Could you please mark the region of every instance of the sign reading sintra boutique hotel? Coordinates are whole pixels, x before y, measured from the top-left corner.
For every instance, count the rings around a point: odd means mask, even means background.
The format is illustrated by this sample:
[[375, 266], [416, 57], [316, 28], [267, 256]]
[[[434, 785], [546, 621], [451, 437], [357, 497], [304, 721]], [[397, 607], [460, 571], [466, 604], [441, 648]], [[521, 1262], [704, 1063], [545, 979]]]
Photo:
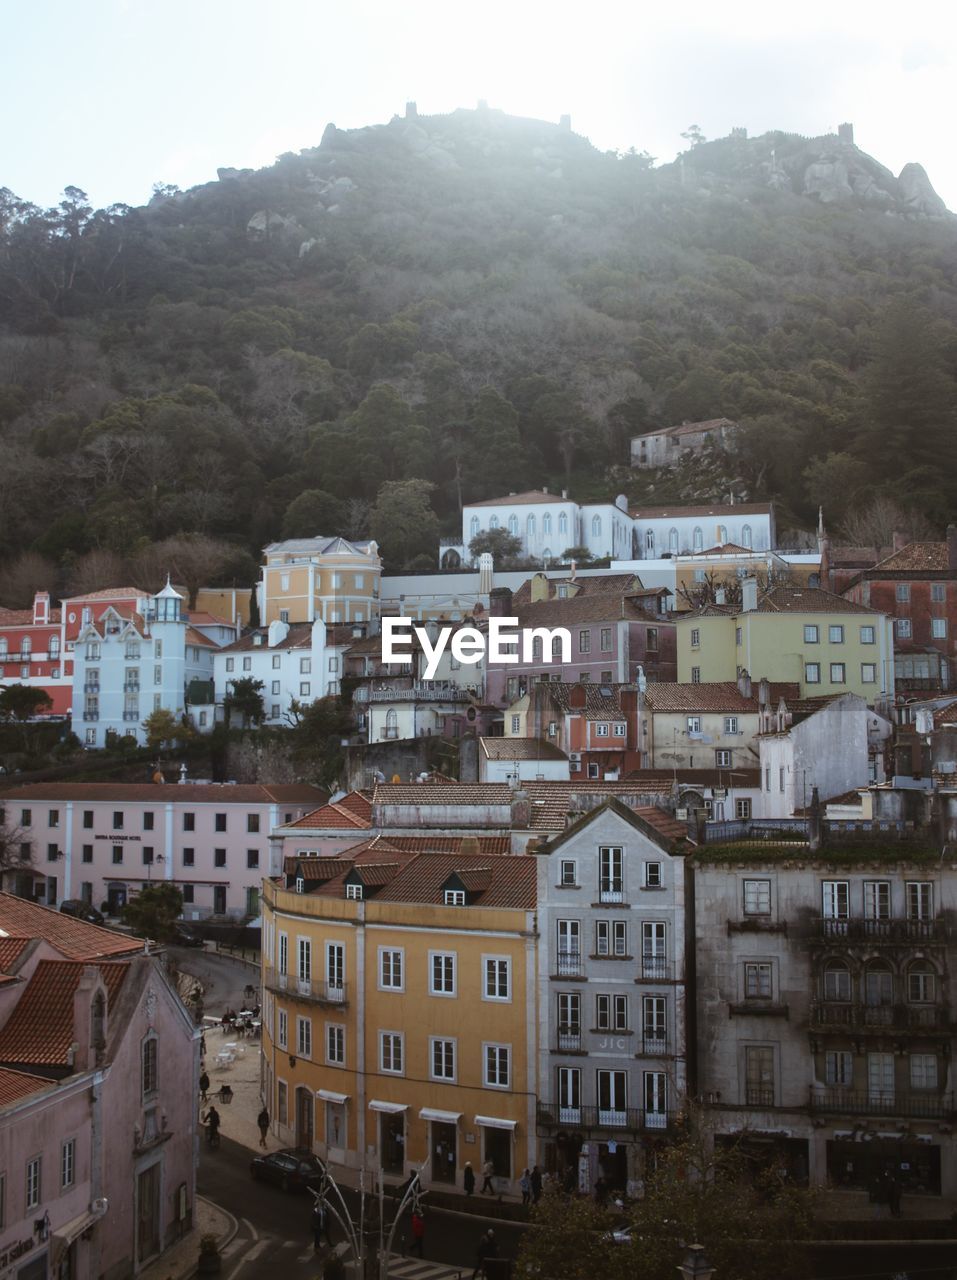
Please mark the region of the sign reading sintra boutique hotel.
[[[424, 678], [433, 679], [445, 650], [449, 648], [453, 658], [462, 665], [478, 665], [484, 657], [490, 663], [510, 663], [540, 661], [549, 664], [554, 656], [557, 642], [561, 663], [571, 662], [571, 636], [568, 628], [520, 628], [516, 617], [489, 617], [487, 633], [472, 627], [440, 627], [433, 643], [427, 628], [413, 625], [412, 619], [404, 617], [390, 618], [382, 618], [382, 659], [384, 663], [412, 665], [413, 657], [410, 646], [414, 637], [427, 659]], [[541, 659], [534, 656], [535, 641], [541, 639]]]

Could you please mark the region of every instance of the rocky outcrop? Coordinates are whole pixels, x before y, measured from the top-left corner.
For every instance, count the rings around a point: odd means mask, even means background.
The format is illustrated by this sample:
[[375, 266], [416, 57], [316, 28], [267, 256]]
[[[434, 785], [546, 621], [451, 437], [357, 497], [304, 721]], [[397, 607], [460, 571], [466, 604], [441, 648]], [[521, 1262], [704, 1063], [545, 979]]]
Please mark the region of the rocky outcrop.
[[934, 189], [922, 165], [918, 163], [908, 163], [902, 170], [898, 180], [902, 199], [910, 212], [929, 217], [947, 217], [948, 211], [944, 202]]

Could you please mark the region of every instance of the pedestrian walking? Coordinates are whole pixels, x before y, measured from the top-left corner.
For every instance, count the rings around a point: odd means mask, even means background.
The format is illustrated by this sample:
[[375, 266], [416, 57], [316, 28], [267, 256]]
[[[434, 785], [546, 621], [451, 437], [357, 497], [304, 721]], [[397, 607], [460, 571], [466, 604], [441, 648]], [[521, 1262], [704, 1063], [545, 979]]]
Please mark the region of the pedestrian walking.
[[900, 1180], [896, 1174], [891, 1173], [887, 1186], [888, 1202], [891, 1214], [895, 1218], [901, 1218], [901, 1207], [902, 1189]]
[[408, 1249], [409, 1256], [416, 1251], [421, 1260], [424, 1256], [425, 1222], [423, 1213], [419, 1210], [413, 1210], [411, 1220], [411, 1237]]
[[492, 1180], [494, 1173], [494, 1164], [490, 1159], [485, 1161], [482, 1168], [483, 1178], [483, 1185], [481, 1190], [481, 1194], [495, 1194]]
[[207, 1142], [210, 1147], [217, 1147], [219, 1144], [219, 1131], [221, 1120], [218, 1112], [214, 1106], [211, 1105], [205, 1117], [205, 1123], [207, 1127]]
[[469, 1197], [474, 1193], [476, 1178], [471, 1163], [467, 1161], [464, 1166], [463, 1185], [466, 1196]]
[[270, 1118], [268, 1110], [264, 1104], [257, 1118], [257, 1122], [260, 1132], [260, 1146], [265, 1148], [267, 1144], [266, 1140], [270, 1124]]
[[199, 1077], [199, 1086], [202, 1104], [208, 1102], [208, 1092], [210, 1084], [210, 1079], [205, 1069]]
[[537, 1205], [541, 1197], [543, 1186], [542, 1174], [537, 1164], [533, 1168], [530, 1177], [530, 1186], [532, 1199], [532, 1203]]
[[314, 1203], [312, 1214], [312, 1227], [315, 1251], [322, 1249], [323, 1237], [330, 1250], [333, 1246], [330, 1230], [330, 1215], [324, 1201], [317, 1198]]
[[529, 1169], [526, 1167], [523, 1172], [519, 1183], [522, 1195], [522, 1206], [528, 1206], [531, 1199], [531, 1178]]
[[477, 1280], [480, 1274], [484, 1277], [486, 1276], [486, 1262], [490, 1259], [498, 1258], [498, 1247], [493, 1228], [489, 1228], [479, 1241], [476, 1253], [476, 1266], [472, 1276], [472, 1280]]

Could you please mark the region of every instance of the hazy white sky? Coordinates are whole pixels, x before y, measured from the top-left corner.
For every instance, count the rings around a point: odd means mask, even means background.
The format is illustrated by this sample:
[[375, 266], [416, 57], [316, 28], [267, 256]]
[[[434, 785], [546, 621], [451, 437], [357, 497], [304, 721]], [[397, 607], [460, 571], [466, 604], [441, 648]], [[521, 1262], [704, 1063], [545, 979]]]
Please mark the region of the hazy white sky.
[[218, 166], [255, 167], [270, 163], [279, 153], [316, 145], [329, 120], [342, 129], [386, 121], [414, 98], [422, 115], [475, 104], [480, 97], [509, 112], [554, 120], [570, 111], [573, 127], [599, 147], [647, 150], [664, 163], [684, 147], [680, 132], [695, 122], [710, 139], [743, 124], [753, 135], [774, 127], [816, 135], [851, 120], [857, 143], [897, 173], [908, 160], [923, 163], [940, 195], [957, 211], [957, 150], [952, 142], [957, 23], [952, 4], [919, 0], [903, 6], [845, 0], [786, 2], [739, 0], [649, 4], [644, 0], [472, 0], [85, 0], [37, 0], [31, 5], [6, 2], [0, 60], [0, 184], [41, 205], [52, 204], [67, 183], [85, 188], [95, 205], [145, 202], [157, 180], [185, 187], [213, 179]]

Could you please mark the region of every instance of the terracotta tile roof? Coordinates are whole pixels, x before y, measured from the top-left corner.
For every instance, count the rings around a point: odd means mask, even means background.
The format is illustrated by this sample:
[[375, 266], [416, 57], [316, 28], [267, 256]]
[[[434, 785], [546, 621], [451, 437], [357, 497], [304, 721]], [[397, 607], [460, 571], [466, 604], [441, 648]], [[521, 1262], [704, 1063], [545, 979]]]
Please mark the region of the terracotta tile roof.
[[297, 830], [332, 829], [366, 829], [371, 826], [372, 806], [370, 798], [365, 792], [353, 791], [336, 801], [327, 803], [281, 828], [282, 832], [293, 832]]
[[445, 785], [428, 782], [420, 784], [401, 784], [377, 783], [373, 795], [373, 805], [394, 805], [398, 804], [421, 805], [435, 804], [460, 806], [465, 805], [510, 805], [513, 794], [511, 787], [505, 783], [467, 784], [456, 784], [453, 791]]
[[649, 795], [670, 793], [671, 785], [655, 781], [649, 784], [626, 781], [567, 782], [528, 782], [524, 788], [530, 802], [529, 830], [559, 832], [566, 829], [570, 815], [600, 806], [603, 797], [614, 798], [626, 804], [630, 801], [646, 800]]
[[50, 609], [48, 621], [35, 623], [32, 608], [24, 610], [9, 610], [0, 606], [0, 627], [28, 626], [40, 629], [59, 624], [61, 620], [61, 609]]
[[934, 728], [939, 728], [946, 724], [952, 724], [957, 723], [957, 700], [952, 700], [945, 705], [936, 709], [933, 715]]
[[[377, 902], [410, 902], [443, 904], [443, 886], [454, 872], [466, 884], [466, 877], [476, 885], [471, 906], [532, 909], [536, 902], [536, 866], [534, 860], [521, 855], [479, 860], [462, 855], [442, 854], [420, 854], [407, 864], [391, 882], [376, 897]], [[474, 879], [468, 873], [480, 871], [484, 874]]]
[[[596, 682], [587, 681], [580, 684], [565, 682], [551, 682], [536, 686], [540, 696], [550, 695], [552, 700], [562, 713], [583, 714], [586, 720], [623, 720], [626, 714], [621, 708], [619, 694], [622, 689], [634, 689], [633, 685], [621, 684], [602, 685]], [[585, 708], [571, 707], [571, 691], [578, 688], [585, 690]]]
[[185, 640], [187, 644], [218, 650], [219, 648], [216, 642], [199, 631], [194, 626], [188, 625], [186, 629]]
[[686, 839], [688, 835], [688, 824], [676, 818], [666, 810], [651, 806], [642, 806], [634, 810], [635, 814], [657, 830], [669, 841], [674, 841]]
[[882, 573], [913, 572], [935, 572], [950, 576], [947, 542], [914, 542], [878, 561], [862, 575], [869, 579], [880, 577]]
[[690, 434], [697, 434], [709, 430], [714, 430], [720, 427], [736, 427], [736, 423], [729, 419], [723, 417], [720, 418], [680, 424], [663, 430], [643, 433], [643, 436], [664, 435], [678, 437]]
[[584, 811], [572, 811], [568, 813], [562, 826], [555, 826], [550, 829], [559, 833], [559, 838], [546, 845], [539, 844], [537, 852], [550, 852], [564, 843], [565, 839], [585, 828], [603, 811], [609, 810], [617, 813], [627, 821], [633, 821], [635, 825], [651, 827], [653, 833], [650, 838], [666, 848], [688, 839], [687, 822], [677, 820], [670, 812], [656, 806], [632, 806], [624, 802], [621, 797], [609, 796], [603, 801]]
[[150, 592], [134, 587], [117, 587], [104, 589], [71, 597], [64, 598], [63, 603], [105, 600], [136, 599], [149, 597]]
[[[85, 967], [83, 963], [71, 961], [45, 960], [39, 963], [12, 1013], [0, 1032], [0, 1063], [65, 1067], [68, 1063], [69, 1050], [74, 1041], [74, 996]], [[130, 968], [129, 963], [115, 962], [98, 966], [107, 990], [107, 1007], [111, 1008]]]
[[472, 502], [465, 504], [468, 508], [475, 507], [540, 504], [550, 504], [573, 501], [570, 499], [561, 497], [561, 493], [555, 494], [537, 490], [511, 494], [501, 497]]
[[508, 855], [511, 851], [511, 844], [509, 835], [482, 835], [472, 836], [436, 834], [428, 836], [405, 836], [390, 834], [376, 837], [369, 847], [411, 853], [468, 853], [471, 849], [483, 857]]
[[556, 598], [520, 605], [514, 610], [521, 627], [572, 625], [584, 623], [612, 623], [622, 620], [661, 624], [657, 614], [648, 612], [630, 596], [611, 592], [599, 593], [590, 593], [564, 598]]
[[206, 626], [214, 625], [232, 627], [234, 624], [227, 619], [212, 614], [206, 611], [184, 611], [184, 615], [189, 622], [195, 625]]
[[[558, 589], [561, 585], [574, 589], [574, 598], [589, 595], [617, 594], [632, 597], [654, 598], [672, 593], [666, 587], [644, 588], [637, 574], [633, 573], [602, 573], [593, 575], [547, 579], [549, 599], [558, 598]], [[532, 603], [531, 580], [527, 579], [512, 594], [512, 605]]]
[[41, 1090], [56, 1087], [52, 1080], [7, 1068], [0, 1068], [0, 1108], [6, 1107], [28, 1096]]
[[692, 556], [697, 557], [719, 555], [743, 554], [764, 557], [769, 553], [765, 552], [755, 552], [752, 548], [748, 548], [738, 544], [728, 542], [723, 544], [717, 544], [697, 552], [691, 552]]
[[5, 974], [10, 972], [32, 940], [28, 937], [0, 936], [0, 973]]
[[268, 544], [264, 549], [264, 554], [273, 555], [282, 553], [292, 555], [299, 553], [306, 555], [349, 554], [357, 554], [367, 558], [372, 555], [372, 543], [368, 541], [350, 541], [337, 536], [317, 535], [315, 537], [290, 539]]
[[143, 783], [56, 783], [50, 782], [0, 788], [0, 800], [7, 799], [42, 802], [48, 801], [156, 803], [201, 804], [311, 804], [316, 805], [326, 797], [323, 788], [309, 784], [268, 784], [177, 783], [171, 784]]
[[[744, 697], [735, 681], [704, 683], [658, 682], [648, 684], [645, 693], [645, 703], [653, 712], [666, 713], [700, 712], [757, 713], [759, 704], [758, 697], [760, 681], [753, 680], [751, 698]], [[797, 682], [770, 682], [771, 703], [774, 707], [782, 696], [787, 702], [800, 696], [800, 687]]]
[[848, 601], [842, 597], [821, 588], [777, 586], [762, 596], [757, 604], [759, 612], [824, 613], [854, 613], [876, 615], [879, 611]]
[[[244, 635], [239, 639], [223, 647], [219, 652], [225, 654], [255, 651], [272, 652], [300, 648], [311, 648], [312, 626], [307, 623], [290, 624], [288, 633], [279, 643], [271, 646], [268, 645], [268, 628], [259, 628]], [[259, 644], [255, 643], [259, 636]]]
[[864, 567], [872, 566], [876, 562], [882, 558], [882, 552], [889, 555], [889, 549], [878, 549], [870, 547], [847, 546], [829, 547], [827, 557], [831, 566]]
[[43, 938], [72, 961], [91, 961], [99, 958], [137, 954], [143, 951], [143, 942], [102, 927], [88, 923], [55, 910], [0, 891], [0, 938]]
[[771, 514], [773, 503], [738, 503], [731, 505], [716, 505], [643, 507], [631, 509], [630, 514], [637, 519], [650, 519], [696, 517], [763, 514]]
[[319, 883], [327, 881], [340, 873], [344, 868], [343, 860], [337, 856], [328, 857], [301, 855], [287, 855], [285, 862], [285, 868], [286, 874], [298, 873], [304, 881], [311, 883]]
[[625, 779], [641, 790], [670, 789], [675, 781], [680, 787], [697, 786], [704, 787], [729, 786], [729, 779], [734, 787], [751, 788], [760, 787], [760, 768], [706, 768], [696, 769], [680, 767], [676, 770], [651, 768], [631, 771]]
[[484, 737], [479, 740], [486, 759], [496, 761], [535, 760], [567, 760], [567, 755], [551, 742], [541, 739], [521, 737]]
[[356, 874], [364, 886], [371, 887], [381, 886], [390, 882], [398, 872], [401, 863], [397, 862], [381, 863], [362, 862], [354, 868]]

